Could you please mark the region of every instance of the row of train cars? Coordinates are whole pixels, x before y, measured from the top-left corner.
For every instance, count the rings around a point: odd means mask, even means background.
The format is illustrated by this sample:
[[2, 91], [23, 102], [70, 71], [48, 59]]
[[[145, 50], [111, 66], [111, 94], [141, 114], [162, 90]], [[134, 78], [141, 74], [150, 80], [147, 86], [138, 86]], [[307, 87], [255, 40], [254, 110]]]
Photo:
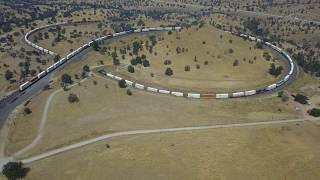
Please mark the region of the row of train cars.
[[[84, 50], [92, 46], [94, 42], [100, 43], [104, 41], [112, 38], [130, 34], [135, 33], [145, 32], [156, 31], [166, 31], [179, 30], [182, 28], [180, 27], [156, 27], [158, 28], [153, 28], [133, 29], [117, 33], [107, 35], [96, 39], [91, 41], [88, 43], [73, 51], [69, 54], [61, 59], [50, 66], [45, 70], [39, 73], [34, 77], [30, 80], [25, 82], [19, 86], [19, 90], [22, 91], [26, 90], [29, 87], [45, 76], [53, 71], [67, 62], [73, 57], [75, 56]], [[33, 43], [28, 39], [31, 34], [46, 28], [48, 28], [53, 26], [64, 25], [68, 23], [59, 23], [57, 24], [47, 25], [42, 27], [36, 28], [26, 34], [24, 38], [26, 43], [43, 53], [55, 56], [57, 54], [53, 52], [37, 45]]]
[[[212, 99], [216, 98], [217, 99], [236, 98], [250, 96], [267, 92], [281, 86], [287, 82], [294, 73], [294, 64], [292, 59], [287, 52], [276, 46], [268, 42], [264, 42], [264, 41], [256, 37], [244, 34], [240, 34], [228, 31], [224, 31], [251, 41], [262, 42], [267, 46], [276, 51], [285, 57], [289, 64], [289, 73], [282, 79], [276, 83], [260, 89], [244, 91], [229, 93], [218, 93], [220, 94], [212, 93], [208, 93], [204, 94], [198, 93], [186, 93], [154, 88], [155, 87], [145, 87], [144, 85], [125, 80], [127, 85], [134, 87], [138, 89], [145, 90], [152, 92], [156, 92], [161, 94], [174, 95], [172, 96], [195, 98]], [[72, 52], [55, 63], [49, 67], [44, 71], [40, 72], [37, 76], [28, 81], [24, 83], [19, 87], [20, 91], [23, 91], [29, 87], [37, 81], [56, 69], [65, 63], [73, 57], [91, 46], [95, 42], [99, 43], [111, 38], [136, 33], [154, 31], [163, 31], [180, 30], [182, 27], [158, 27], [154, 28], [132, 29], [130, 30], [116, 33], [101, 37], [89, 42], [90, 43], [85, 44], [76, 50]], [[55, 55], [55, 53], [41, 47], [40, 47], [28, 40], [28, 38], [32, 33], [52, 26], [63, 25], [67, 23], [59, 23], [57, 24], [49, 25], [37, 28], [29, 32], [25, 35], [25, 41], [31, 46], [43, 52], [51, 55]], [[122, 78], [114, 75], [110, 73], [105, 74], [111, 78], [117, 80], [122, 80]]]
[[[149, 91], [150, 92], [163, 94], [170, 95], [178, 97], [194, 98], [199, 99], [218, 99], [237, 98], [242, 97], [251, 96], [267, 92], [272, 90], [283, 85], [288, 81], [293, 74], [294, 72], [294, 66], [293, 61], [289, 55], [284, 51], [276, 46], [268, 42], [263, 43], [269, 47], [275, 50], [279, 53], [285, 57], [289, 64], [290, 68], [289, 73], [281, 80], [274, 84], [272, 84], [264, 88], [253, 90], [244, 91], [231, 93], [197, 93], [173, 91], [146, 86], [142, 84], [136, 83], [138, 82], [133, 82], [129, 80], [123, 79], [120, 77], [111, 73], [106, 73], [102, 71], [100, 72], [110, 78], [118, 81], [123, 80], [124, 80], [127, 86], [133, 87], [137, 89]], [[249, 35], [243, 34], [237, 34], [232, 32], [226, 31], [227, 32], [241, 37], [245, 39], [247, 39], [251, 41], [264, 42], [260, 39]]]

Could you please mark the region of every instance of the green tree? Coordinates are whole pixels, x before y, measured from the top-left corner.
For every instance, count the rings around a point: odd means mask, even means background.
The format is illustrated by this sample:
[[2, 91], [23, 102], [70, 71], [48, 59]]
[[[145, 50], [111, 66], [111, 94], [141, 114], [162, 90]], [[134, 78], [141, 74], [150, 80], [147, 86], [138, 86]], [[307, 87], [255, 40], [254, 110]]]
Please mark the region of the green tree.
[[8, 162], [8, 163], [4, 165], [2, 172], [9, 180], [14, 180], [24, 178], [27, 174], [30, 169], [28, 168], [24, 168], [22, 163], [20, 162]]
[[174, 75], [173, 74], [173, 70], [169, 67], [168, 67], [165, 72], [165, 75], [170, 76]]
[[5, 79], [8, 80], [12, 79], [13, 77], [13, 73], [9, 70], [8, 69], [5, 73]]
[[133, 73], [135, 72], [135, 70], [133, 66], [131, 65], [129, 65], [128, 68], [128, 72]]
[[72, 80], [71, 76], [65, 73], [65, 75], [64, 73], [61, 77], [61, 81], [65, 84], [72, 84], [73, 82], [73, 80]]
[[88, 65], [84, 65], [86, 66], [83, 66], [83, 71], [88, 72], [90, 72], [90, 67]]

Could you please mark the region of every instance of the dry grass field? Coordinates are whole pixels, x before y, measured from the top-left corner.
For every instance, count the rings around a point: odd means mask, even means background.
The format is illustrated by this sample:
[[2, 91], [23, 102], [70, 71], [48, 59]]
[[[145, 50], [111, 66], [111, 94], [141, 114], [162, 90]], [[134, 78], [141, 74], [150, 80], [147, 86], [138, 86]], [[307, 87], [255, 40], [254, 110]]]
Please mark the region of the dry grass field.
[[[59, 93], [55, 96], [49, 108], [48, 118], [43, 141], [29, 154], [36, 154], [43, 151], [75, 142], [102, 134], [118, 131], [137, 129], [165, 128], [172, 127], [195, 126], [213, 124], [219, 124], [249, 122], [268, 120], [288, 119], [298, 117], [299, 113], [295, 111], [294, 102], [282, 103], [280, 99], [276, 97], [268, 97], [241, 99], [224, 101], [188, 100], [188, 99], [164, 96], [133, 90], [133, 96], [128, 96], [125, 90], [119, 88], [116, 82], [96, 77], [88, 80], [81, 84], [81, 86], [76, 85], [68, 91]], [[24, 126], [20, 125], [16, 125], [11, 131], [11, 136], [13, 136], [7, 144], [7, 154], [11, 154], [30, 142], [35, 132], [26, 133], [23, 138], [14, 132], [24, 132]], [[20, 116], [16, 119], [15, 124], [23, 123], [27, 117], [30, 123], [37, 124], [43, 113], [37, 113], [37, 109], [43, 108], [43, 104], [47, 96], [43, 96], [40, 100], [34, 99], [34, 103], [29, 105], [31, 109], [35, 109], [34, 116]], [[67, 99], [68, 93], [76, 93], [79, 97], [81, 102], [74, 104], [70, 104]], [[82, 67], [78, 63], [73, 65]], [[94, 85], [93, 81], [97, 81], [97, 85]]]
[[[185, 29], [180, 33], [174, 33], [168, 36], [166, 33], [154, 34], [157, 38], [158, 42], [153, 49], [152, 53], [148, 52], [146, 39], [148, 39], [152, 34], [142, 36], [143, 48], [139, 55], [145, 54], [150, 62], [150, 67], [144, 67], [141, 65], [135, 66], [135, 73], [129, 73], [126, 68], [116, 71], [130, 77], [135, 80], [143, 82], [152, 83], [162, 86], [187, 90], [191, 89], [201, 91], [227, 91], [251, 89], [268, 85], [273, 83], [282, 77], [275, 78], [268, 73], [271, 63], [284, 66], [284, 63], [280, 60], [272, 61], [266, 61], [263, 55], [264, 51], [255, 48], [255, 43], [244, 40], [207, 25], [199, 29], [193, 27], [189, 29]], [[132, 42], [141, 40], [138, 35], [133, 35], [110, 44], [112, 50], [114, 48], [121, 49], [132, 44]], [[173, 69], [173, 75], [170, 77], [166, 76], [164, 72], [168, 66]], [[123, 63], [128, 64], [133, 57], [126, 54]], [[170, 60], [172, 65], [164, 65], [164, 60]], [[191, 70], [186, 73], [185, 68], [188, 64]], [[181, 48], [183, 52], [178, 54], [176, 51], [177, 48]], [[239, 65], [235, 66], [232, 64], [238, 59]], [[228, 51], [232, 49], [232, 54]], [[148, 40], [149, 45], [152, 43]]]
[[[139, 179], [245, 179], [249, 180], [264, 179], [285, 179], [298, 180], [305, 179], [314, 180], [319, 178], [320, 159], [318, 138], [320, 138], [319, 125], [311, 122], [294, 124], [278, 125], [259, 127], [251, 127], [209, 130], [178, 133], [171, 133], [123, 137], [101, 142], [43, 160], [34, 163], [30, 166], [31, 170], [26, 179]], [[107, 143], [111, 148], [105, 148]]]

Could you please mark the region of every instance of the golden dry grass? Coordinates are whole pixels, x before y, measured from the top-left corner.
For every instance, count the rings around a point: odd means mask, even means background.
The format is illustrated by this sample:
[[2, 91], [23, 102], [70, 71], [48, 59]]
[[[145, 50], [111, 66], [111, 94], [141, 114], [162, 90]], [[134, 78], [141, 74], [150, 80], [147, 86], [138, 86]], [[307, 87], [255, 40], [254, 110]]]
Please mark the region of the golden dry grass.
[[[252, 127], [220, 129], [188, 132], [145, 135], [118, 138], [93, 144], [85, 147], [33, 163], [26, 179], [36, 179], [40, 178], [51, 179], [163, 179], [246, 179], [290, 179], [294, 180], [309, 179], [317, 179], [320, 175], [318, 170], [320, 161], [319, 146], [318, 140], [320, 137], [319, 126], [310, 122], [305, 123]], [[110, 149], [106, 148], [106, 144], [110, 145]]]

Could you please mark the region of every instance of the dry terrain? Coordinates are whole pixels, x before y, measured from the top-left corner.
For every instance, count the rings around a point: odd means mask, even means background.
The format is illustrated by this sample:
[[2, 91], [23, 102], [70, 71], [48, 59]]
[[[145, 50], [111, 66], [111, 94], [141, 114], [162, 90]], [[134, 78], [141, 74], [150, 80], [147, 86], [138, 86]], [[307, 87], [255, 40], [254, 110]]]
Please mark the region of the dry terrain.
[[[36, 179], [40, 178], [51, 179], [171, 179], [255, 179], [290, 179], [295, 180], [307, 179], [314, 180], [319, 178], [320, 159], [318, 139], [320, 138], [319, 125], [311, 122], [274, 125], [270, 126], [222, 129], [176, 133], [145, 135], [118, 138], [98, 143], [33, 163], [26, 179]], [[111, 148], [106, 148], [108, 143]]]
[[[135, 66], [135, 73], [129, 73], [126, 67], [118, 68], [117, 72], [126, 76], [139, 82], [150, 83], [156, 84], [161, 87], [167, 87], [186, 90], [211, 91], [219, 92], [224, 91], [247, 90], [266, 86], [275, 82], [284, 76], [273, 77], [268, 72], [271, 63], [275, 63], [277, 67], [285, 63], [268, 51], [255, 48], [255, 43], [244, 40], [207, 25], [202, 28], [193, 27], [171, 35], [166, 33], [150, 34], [141, 36], [137, 35], [130, 36], [115, 42], [107, 45], [112, 53], [114, 48], [121, 49], [127, 49], [127, 45], [132, 46], [133, 42], [143, 41], [143, 49], [139, 54], [140, 56], [144, 54], [150, 62], [150, 67], [144, 67], [140, 65]], [[121, 62], [125, 64], [130, 64], [130, 60], [136, 56], [127, 54], [122, 54], [117, 51], [120, 59], [124, 58]], [[151, 45], [151, 36], [156, 36], [157, 43], [150, 54], [149, 49]], [[173, 70], [173, 76], [167, 77], [164, 72], [168, 66]], [[270, 61], [265, 60], [263, 56], [264, 52], [268, 52], [272, 56]], [[170, 60], [171, 64], [167, 65], [163, 64], [166, 60]], [[185, 66], [190, 66], [190, 71], [185, 71]], [[181, 48], [181, 53], [177, 53], [177, 48]], [[234, 61], [238, 61], [238, 65], [234, 65]]]

